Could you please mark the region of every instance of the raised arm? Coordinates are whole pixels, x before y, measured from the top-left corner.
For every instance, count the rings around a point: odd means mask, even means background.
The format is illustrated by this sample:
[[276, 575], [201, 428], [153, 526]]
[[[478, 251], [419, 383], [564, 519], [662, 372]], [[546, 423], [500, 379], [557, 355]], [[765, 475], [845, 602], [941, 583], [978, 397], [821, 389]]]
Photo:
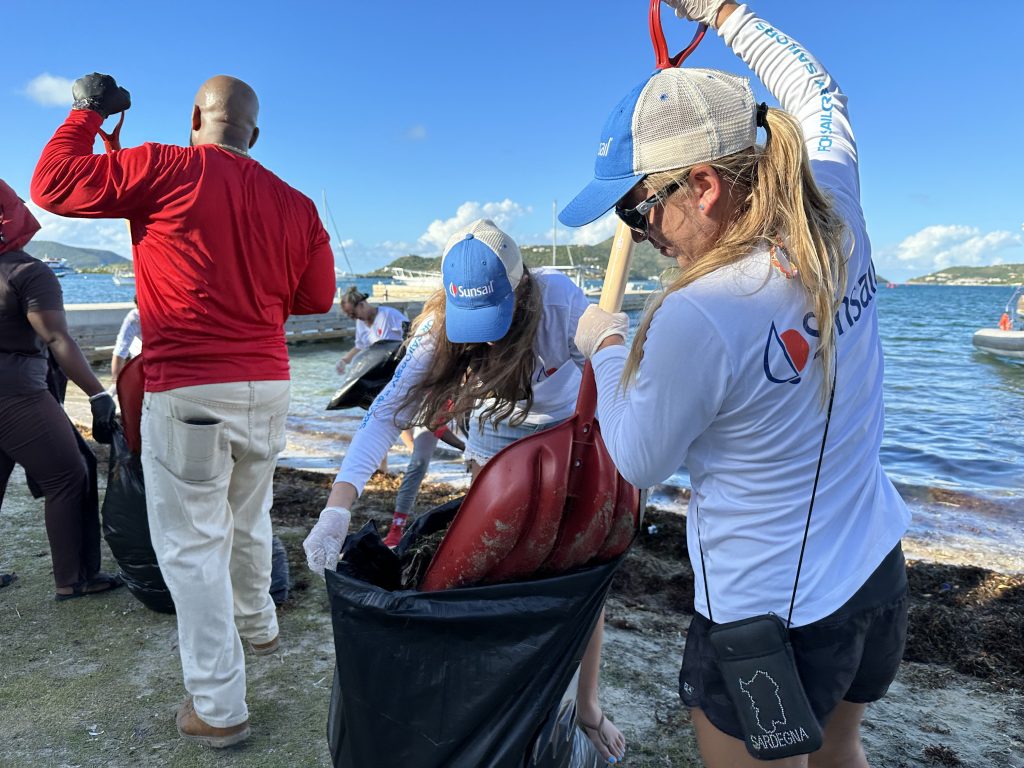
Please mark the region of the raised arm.
[[30, 190], [33, 201], [45, 210], [64, 216], [87, 218], [130, 218], [147, 213], [147, 202], [161, 199], [161, 190], [167, 187], [176, 164], [184, 162], [184, 155], [175, 148], [154, 144], [102, 154], [93, 154], [95, 139], [103, 120], [102, 115], [87, 109], [73, 109], [45, 147], [33, 174]]
[[849, 118], [846, 96], [819, 60], [795, 39], [758, 17], [746, 6], [726, 2], [718, 13], [719, 35], [752, 70], [779, 102], [782, 108], [796, 117], [802, 126], [807, 151], [816, 180], [824, 188], [847, 195], [859, 204], [860, 194], [856, 146]]

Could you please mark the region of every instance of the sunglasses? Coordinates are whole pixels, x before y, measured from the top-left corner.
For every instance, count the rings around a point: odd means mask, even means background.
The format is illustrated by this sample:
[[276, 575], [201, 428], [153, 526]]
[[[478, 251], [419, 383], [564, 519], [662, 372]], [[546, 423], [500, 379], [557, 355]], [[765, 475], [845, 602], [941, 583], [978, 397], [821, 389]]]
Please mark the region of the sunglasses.
[[616, 205], [614, 209], [616, 216], [633, 232], [641, 236], [641, 241], [649, 238], [649, 223], [647, 215], [655, 206], [664, 201], [683, 185], [678, 182], [672, 182], [660, 192], [652, 195], [634, 207], [626, 208]]

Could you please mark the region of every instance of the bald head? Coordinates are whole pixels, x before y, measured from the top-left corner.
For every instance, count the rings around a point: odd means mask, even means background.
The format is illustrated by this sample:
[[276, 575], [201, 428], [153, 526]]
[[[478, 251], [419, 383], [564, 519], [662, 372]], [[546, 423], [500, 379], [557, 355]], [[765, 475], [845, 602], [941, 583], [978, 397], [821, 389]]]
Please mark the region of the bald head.
[[254, 145], [258, 135], [257, 121], [259, 105], [255, 91], [246, 83], [236, 78], [224, 75], [219, 75], [206, 80], [196, 94], [192, 117], [191, 144], [196, 145], [213, 143], [227, 145], [244, 151]]

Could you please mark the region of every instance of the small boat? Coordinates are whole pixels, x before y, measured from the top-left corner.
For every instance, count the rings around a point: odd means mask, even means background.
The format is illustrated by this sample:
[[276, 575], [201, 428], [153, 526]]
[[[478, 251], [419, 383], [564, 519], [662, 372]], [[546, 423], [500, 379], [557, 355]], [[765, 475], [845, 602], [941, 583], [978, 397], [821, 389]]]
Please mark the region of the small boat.
[[406, 269], [398, 267], [391, 268], [392, 278], [397, 284], [411, 287], [424, 288], [432, 292], [438, 289], [442, 283], [442, 273], [438, 271], [425, 271]]
[[976, 331], [973, 337], [972, 342], [976, 348], [990, 354], [1006, 358], [1024, 360], [1024, 322], [1019, 323], [1020, 328], [1016, 327], [1014, 321], [1014, 314], [1019, 318], [1024, 318], [1024, 286], [1018, 286], [1006, 305], [1002, 314], [997, 328], [987, 328]]
[[135, 286], [135, 276], [133, 272], [115, 272], [112, 276], [112, 281], [114, 285], [121, 286]]
[[75, 274], [76, 270], [68, 263], [66, 259], [60, 258], [57, 259], [44, 255], [40, 260], [49, 267], [58, 278], [63, 277], [69, 274]]
[[1024, 331], [1008, 331], [997, 329], [982, 329], [975, 332], [972, 340], [975, 347], [982, 351], [998, 356], [1024, 360]]

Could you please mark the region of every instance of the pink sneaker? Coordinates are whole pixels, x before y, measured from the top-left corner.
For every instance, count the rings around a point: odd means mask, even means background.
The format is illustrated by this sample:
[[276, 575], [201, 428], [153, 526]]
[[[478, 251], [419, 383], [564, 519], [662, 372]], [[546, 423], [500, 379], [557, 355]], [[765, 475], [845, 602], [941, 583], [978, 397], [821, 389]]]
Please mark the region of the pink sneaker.
[[383, 539], [383, 543], [387, 546], [391, 548], [397, 547], [400, 542], [404, 532], [404, 528], [408, 519], [407, 515], [396, 513], [393, 518], [393, 522], [387, 534]]

